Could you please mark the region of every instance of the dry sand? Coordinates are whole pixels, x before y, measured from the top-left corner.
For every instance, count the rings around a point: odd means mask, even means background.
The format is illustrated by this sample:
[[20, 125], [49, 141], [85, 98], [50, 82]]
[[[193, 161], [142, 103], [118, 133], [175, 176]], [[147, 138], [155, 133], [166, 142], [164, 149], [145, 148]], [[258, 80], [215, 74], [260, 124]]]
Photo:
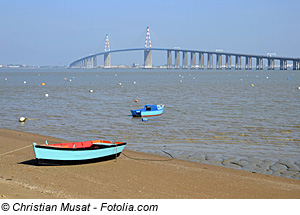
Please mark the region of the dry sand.
[[[63, 141], [56, 138], [29, 133], [0, 129], [0, 198], [23, 199], [31, 198], [46, 199], [58, 198], [83, 199], [159, 199], [210, 199], [214, 198], [223, 199], [239, 199], [244, 198], [251, 199], [280, 198], [300, 198], [300, 180], [279, 177], [215, 166], [174, 159], [170, 161], [151, 161], [130, 159], [122, 154], [116, 161], [114, 160], [96, 163], [65, 166], [38, 166], [34, 165], [35, 158], [31, 142], [44, 143], [45, 139], [50, 143], [57, 143]], [[133, 151], [125, 150], [123, 152], [128, 156], [144, 159], [169, 159], [166, 157], [161, 157]], [[27, 147], [7, 154], [2, 154], [7, 152], [22, 148]]]

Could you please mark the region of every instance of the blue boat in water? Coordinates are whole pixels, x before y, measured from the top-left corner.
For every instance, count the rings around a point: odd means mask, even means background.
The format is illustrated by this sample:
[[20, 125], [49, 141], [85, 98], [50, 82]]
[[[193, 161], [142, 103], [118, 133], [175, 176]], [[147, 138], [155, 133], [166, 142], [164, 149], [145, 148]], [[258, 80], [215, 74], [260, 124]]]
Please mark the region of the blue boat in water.
[[144, 117], [157, 116], [162, 114], [164, 109], [164, 105], [150, 105], [146, 104], [143, 109], [131, 110], [132, 116], [135, 117]]
[[103, 140], [91, 140], [93, 141], [73, 142], [69, 143], [47, 144], [39, 144], [33, 143], [33, 147], [36, 159], [37, 164], [70, 164], [87, 163], [94, 162], [111, 159], [115, 158], [120, 155], [122, 151], [127, 143], [123, 142], [114, 142]]

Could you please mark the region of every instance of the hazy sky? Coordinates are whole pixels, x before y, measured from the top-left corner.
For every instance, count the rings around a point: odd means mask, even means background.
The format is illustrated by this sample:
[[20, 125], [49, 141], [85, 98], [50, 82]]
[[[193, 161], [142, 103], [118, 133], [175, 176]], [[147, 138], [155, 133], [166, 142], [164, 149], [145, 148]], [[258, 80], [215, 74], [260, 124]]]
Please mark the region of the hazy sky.
[[[275, 52], [279, 56], [300, 57], [300, 0], [185, 0], [177, 1], [151, 0], [147, 1], [139, 0], [16, 0], [0, 0], [0, 64], [55, 65], [66, 65], [79, 58], [95, 53], [103, 52], [105, 43], [105, 35], [109, 33], [110, 45], [111, 49], [134, 48], [143, 47], [145, 42], [146, 27], [150, 25], [152, 47], [159, 48], [170, 48], [177, 47], [192, 49], [213, 51], [217, 49], [223, 49], [224, 51], [251, 54], [265, 54], [269, 52]], [[143, 63], [143, 52], [133, 53], [127, 52], [120, 54], [112, 54], [112, 65], [125, 64], [129, 65], [134, 62]], [[153, 65], [166, 64], [166, 53], [159, 53], [153, 52]], [[103, 64], [100, 59], [98, 63]]]

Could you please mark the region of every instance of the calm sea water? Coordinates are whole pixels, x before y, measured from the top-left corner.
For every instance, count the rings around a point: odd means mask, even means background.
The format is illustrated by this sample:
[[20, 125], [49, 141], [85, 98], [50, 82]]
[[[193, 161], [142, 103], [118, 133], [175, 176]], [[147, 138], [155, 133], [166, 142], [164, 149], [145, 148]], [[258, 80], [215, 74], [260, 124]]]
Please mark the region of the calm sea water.
[[[99, 69], [91, 70], [69, 69], [0, 69], [0, 94], [1, 98], [0, 123], [0, 128], [10, 129], [37, 133], [75, 141], [101, 138], [117, 141], [128, 141], [127, 149], [162, 155], [164, 150], [172, 154], [175, 158], [269, 174], [300, 179], [300, 89], [300, 71], [238, 71], [176, 70], [154, 69], [150, 70], [136, 69]], [[143, 108], [144, 104], [165, 104], [165, 109], [162, 116], [149, 118], [147, 122], [138, 118], [132, 118], [130, 114], [131, 109]], [[22, 116], [29, 118], [25, 123], [19, 123], [18, 119]]]

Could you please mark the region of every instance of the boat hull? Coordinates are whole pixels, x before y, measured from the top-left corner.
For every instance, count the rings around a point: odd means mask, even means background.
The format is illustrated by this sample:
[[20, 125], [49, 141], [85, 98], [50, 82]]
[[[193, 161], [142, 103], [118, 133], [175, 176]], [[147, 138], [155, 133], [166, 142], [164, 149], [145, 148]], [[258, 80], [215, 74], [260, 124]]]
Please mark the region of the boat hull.
[[[131, 110], [131, 113], [133, 117], [145, 117], [158, 116], [163, 114], [164, 106], [165, 105], [145, 105], [145, 108], [143, 109]], [[151, 106], [151, 110], [147, 110], [146, 108], [147, 106]]]
[[41, 159], [36, 159], [36, 165], [72, 165], [86, 164], [93, 163], [101, 162], [115, 159], [120, 156], [121, 153], [117, 153], [119, 154], [110, 155], [108, 156], [91, 159], [81, 160], [59, 160]]
[[157, 116], [162, 115], [163, 111], [149, 111], [145, 112], [147, 111], [142, 111], [138, 112], [134, 110], [131, 111], [133, 117], [144, 117]]
[[93, 144], [91, 147], [81, 148], [54, 147], [50, 145], [38, 145], [34, 143], [33, 146], [36, 160], [38, 164], [45, 163], [79, 163], [94, 162], [104, 160], [112, 159], [120, 155], [126, 144], [127, 143], [109, 144]]

